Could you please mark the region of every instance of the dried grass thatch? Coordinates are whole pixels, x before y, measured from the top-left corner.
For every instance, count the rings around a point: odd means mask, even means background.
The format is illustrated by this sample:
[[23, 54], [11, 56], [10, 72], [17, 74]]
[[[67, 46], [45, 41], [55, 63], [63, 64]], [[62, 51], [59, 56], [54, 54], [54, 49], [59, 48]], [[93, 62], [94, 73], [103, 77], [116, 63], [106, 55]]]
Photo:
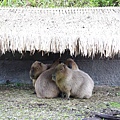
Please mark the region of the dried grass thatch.
[[110, 7], [112, 8], [107, 7], [109, 8], [56, 8], [52, 9], [32, 8], [0, 8], [0, 48], [3, 54], [6, 51], [12, 50], [13, 51], [17, 50], [20, 52], [25, 51], [29, 51], [33, 52], [36, 50], [42, 50], [48, 52], [58, 52], [63, 53], [66, 49], [70, 49], [70, 51], [71, 55], [76, 54], [76, 55], [80, 53], [85, 56], [93, 56], [98, 52], [105, 55], [106, 57], [110, 55], [110, 57], [119, 52], [120, 52], [120, 8], [116, 7]]

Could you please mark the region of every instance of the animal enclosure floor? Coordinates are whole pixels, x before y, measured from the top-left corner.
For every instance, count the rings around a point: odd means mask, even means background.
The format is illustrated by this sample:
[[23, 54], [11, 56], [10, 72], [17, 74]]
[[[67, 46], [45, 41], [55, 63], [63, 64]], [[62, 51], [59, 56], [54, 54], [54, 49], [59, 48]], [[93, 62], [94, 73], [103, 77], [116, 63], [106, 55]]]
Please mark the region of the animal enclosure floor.
[[115, 111], [120, 111], [120, 87], [118, 87], [96, 86], [93, 92], [93, 96], [89, 99], [78, 99], [72, 98], [69, 100], [64, 99], [59, 97], [58, 98], [50, 99], [41, 99], [37, 98], [35, 94], [33, 94], [34, 89], [30, 86], [24, 86], [20, 87], [9, 85], [1, 85], [0, 88], [0, 120], [82, 120], [83, 118], [94, 117], [95, 113], [103, 113], [110, 114]]

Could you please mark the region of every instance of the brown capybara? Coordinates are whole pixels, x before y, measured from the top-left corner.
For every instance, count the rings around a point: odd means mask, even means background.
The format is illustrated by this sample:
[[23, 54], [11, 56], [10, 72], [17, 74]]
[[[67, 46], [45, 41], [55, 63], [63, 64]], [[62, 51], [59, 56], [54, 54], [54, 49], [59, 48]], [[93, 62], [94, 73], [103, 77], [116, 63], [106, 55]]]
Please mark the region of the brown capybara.
[[66, 98], [69, 99], [70, 96], [78, 98], [90, 98], [92, 96], [92, 92], [94, 87], [94, 83], [91, 77], [86, 73], [80, 70], [73, 70], [67, 67], [68, 66], [63, 63], [60, 64], [55, 68], [54, 74], [53, 72], [52, 76], [52, 80], [56, 82], [56, 84], [62, 92], [66, 94]]
[[70, 58], [68, 58], [65, 62], [65, 63], [70, 69], [75, 70], [79, 70], [78, 66], [74, 60]]
[[37, 96], [37, 97], [42, 98], [53, 98], [58, 97], [58, 96], [60, 92], [60, 91], [56, 84], [52, 79], [52, 73], [54, 72], [54, 68], [59, 64], [59, 60], [57, 60], [51, 67], [51, 68], [47, 70], [42, 73], [41, 74], [37, 79], [35, 83], [35, 89]]
[[49, 64], [43, 64], [42, 62], [36, 61], [31, 65], [31, 68], [29, 73], [31, 80], [32, 78], [33, 86], [35, 86], [35, 83], [39, 75], [44, 71], [50, 68], [52, 66]]
[[33, 86], [35, 86], [35, 83], [39, 75], [46, 70], [55, 66], [59, 64], [60, 62], [60, 61], [58, 58], [57, 60], [52, 63], [54, 64], [45, 64], [39, 61], [35, 61], [31, 66], [31, 68], [29, 73], [31, 80], [32, 78]]
[[[74, 60], [72, 58], [68, 58], [65, 62], [65, 63], [67, 66], [69, 68], [73, 70], [79, 70], [78, 66]], [[65, 96], [65, 94], [61, 92], [61, 97], [64, 98]]]

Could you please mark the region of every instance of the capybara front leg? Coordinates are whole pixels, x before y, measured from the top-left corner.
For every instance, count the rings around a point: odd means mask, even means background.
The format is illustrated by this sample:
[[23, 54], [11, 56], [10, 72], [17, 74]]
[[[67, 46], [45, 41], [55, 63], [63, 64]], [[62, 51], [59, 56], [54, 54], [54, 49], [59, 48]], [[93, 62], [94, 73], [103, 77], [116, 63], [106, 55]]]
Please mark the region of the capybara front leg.
[[66, 95], [66, 99], [69, 100], [70, 98], [70, 91], [67, 91]]

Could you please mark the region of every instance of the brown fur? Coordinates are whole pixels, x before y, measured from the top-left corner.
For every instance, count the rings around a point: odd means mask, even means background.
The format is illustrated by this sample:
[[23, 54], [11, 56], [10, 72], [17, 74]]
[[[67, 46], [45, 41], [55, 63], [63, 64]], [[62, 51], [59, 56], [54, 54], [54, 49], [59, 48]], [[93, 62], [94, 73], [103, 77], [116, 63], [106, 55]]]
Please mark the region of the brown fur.
[[36, 90], [37, 97], [42, 98], [53, 98], [58, 96], [60, 92], [60, 91], [55, 82], [53, 81], [52, 80], [52, 73], [54, 72], [54, 68], [59, 64], [59, 60], [57, 60], [51, 67], [51, 68], [45, 71], [38, 77], [36, 82], [35, 85], [35, 92]]
[[52, 75], [52, 80], [54, 80], [61, 91], [66, 94], [66, 98], [69, 99], [70, 95], [71, 96], [79, 98], [90, 98], [92, 96], [92, 92], [94, 87], [94, 83], [91, 77], [86, 73], [80, 70], [73, 70], [67, 67], [65, 64], [62, 63], [58, 65], [55, 69], [55, 71]]
[[50, 68], [55, 68], [60, 62], [61, 64], [60, 58], [59, 58], [55, 61], [53, 61], [53, 64], [51, 64]]
[[52, 63], [54, 64], [43, 64], [43, 63], [39, 61], [35, 61], [31, 66], [30, 73], [29, 71], [30, 76], [31, 80], [32, 78], [33, 86], [35, 86], [35, 83], [40, 74], [46, 70], [55, 66], [59, 64], [59, 59], [57, 59], [57, 60]]
[[39, 75], [43, 72], [51, 67], [51, 65], [49, 64], [43, 64], [42, 62], [36, 61], [31, 65], [31, 68], [29, 73], [31, 80], [32, 78], [33, 86], [35, 86], [35, 83]]
[[65, 62], [66, 65], [70, 68], [74, 70], [79, 70], [78, 66], [74, 60], [70, 58], [68, 58]]

